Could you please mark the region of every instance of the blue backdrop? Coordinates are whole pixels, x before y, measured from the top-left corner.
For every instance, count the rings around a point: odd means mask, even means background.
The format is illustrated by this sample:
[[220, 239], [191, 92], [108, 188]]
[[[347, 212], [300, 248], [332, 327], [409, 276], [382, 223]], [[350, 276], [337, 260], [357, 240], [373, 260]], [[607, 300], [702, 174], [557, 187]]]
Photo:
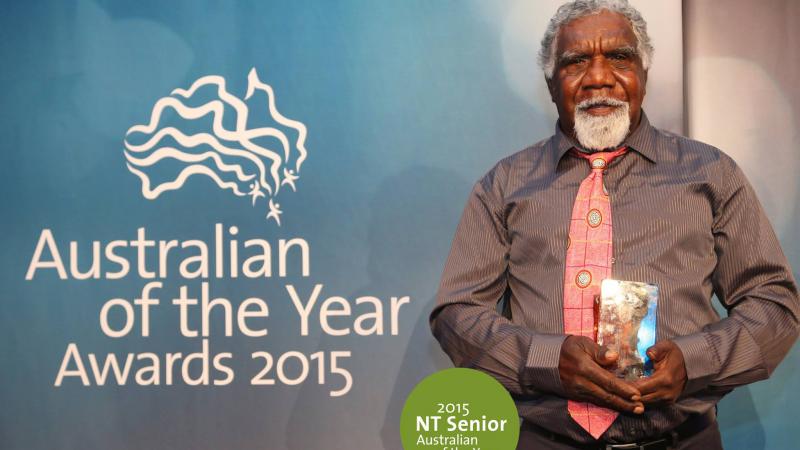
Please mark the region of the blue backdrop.
[[[188, 1], [82, 2], [45, 1], [4, 4], [0, 24], [0, 112], [3, 245], [0, 249], [0, 353], [3, 363], [0, 375], [0, 447], [11, 449], [79, 448], [128, 449], [150, 448], [399, 449], [399, 413], [407, 393], [423, 376], [450, 365], [431, 336], [426, 322], [454, 229], [472, 183], [498, 159], [551, 134], [554, 114], [546, 100], [519, 89], [519, 77], [532, 63], [516, 69], [513, 20], [505, 19], [519, 2], [369, 1], [239, 2]], [[83, 386], [79, 377], [67, 377], [59, 388], [54, 385], [69, 343], [76, 343], [90, 374], [88, 354], [192, 353], [201, 350], [201, 340], [180, 335], [176, 309], [169, 304], [183, 285], [198, 296], [204, 279], [185, 279], [173, 259], [156, 295], [162, 302], [150, 312], [150, 336], [140, 336], [138, 325], [126, 337], [112, 338], [100, 331], [99, 314], [107, 299], [137, 299], [148, 280], [136, 273], [135, 249], [119, 250], [133, 265], [122, 279], [60, 279], [55, 269], [38, 269], [30, 281], [25, 278], [43, 229], [50, 230], [68, 272], [71, 242], [76, 242], [77, 266], [86, 271], [92, 261], [92, 242], [133, 241], [141, 226], [151, 240], [203, 240], [213, 249], [216, 224], [237, 228], [236, 238], [267, 240], [276, 255], [280, 239], [301, 239], [308, 243], [309, 274], [302, 274], [298, 253], [290, 254], [285, 277], [279, 274], [276, 257], [271, 277], [208, 276], [212, 296], [229, 298], [235, 306], [248, 297], [264, 298], [269, 308], [268, 325], [267, 337], [226, 336], [218, 315], [211, 324], [210, 353], [230, 352], [234, 382], [218, 386], [187, 386], [177, 369], [174, 385], [140, 386], [135, 383]], [[252, 159], [242, 165], [246, 181], [235, 178], [235, 158], [214, 165], [208, 157], [201, 164], [221, 179], [199, 173], [153, 199], [143, 196], [143, 181], [128, 168], [125, 147], [130, 127], [149, 123], [156, 102], [210, 74], [225, 80], [227, 92], [249, 106], [252, 117], [280, 128], [289, 146], [277, 135], [251, 141], [274, 150], [282, 166], [254, 198], [248, 176], [261, 174]], [[738, 436], [760, 434], [762, 448], [780, 449], [789, 445], [792, 420], [782, 408], [800, 401], [795, 351], [769, 382], [736, 391], [720, 407], [727, 448], [747, 448]], [[339, 295], [351, 303], [363, 295], [382, 299], [387, 315], [391, 296], [411, 298], [399, 311], [397, 334], [392, 334], [388, 320], [383, 335], [330, 336], [313, 319], [306, 337], [286, 286], [291, 284], [304, 299], [319, 284], [323, 285], [319, 301]], [[315, 362], [305, 383], [252, 386], [249, 381], [264, 365], [249, 355], [260, 350], [274, 354], [351, 351], [342, 364], [353, 376], [352, 388], [341, 398], [328, 395], [343, 384], [329, 372], [325, 384], [318, 384]], [[652, 94], [668, 100], [650, 113], [657, 124], [674, 130], [682, 125], [682, 80], [674, 77]], [[300, 126], [287, 126], [270, 111], [263, 92], [246, 99], [252, 69], [273, 90], [275, 106], [283, 117], [301, 122], [308, 133], [302, 146]], [[216, 136], [209, 116], [191, 120], [171, 111], [156, 125]], [[155, 186], [173, 180], [188, 163], [168, 158], [147, 168]], [[556, 2], [541, 2], [530, 19], [541, 30]], [[216, 89], [199, 91], [194, 107], [220, 98]], [[269, 199], [280, 205], [280, 225], [267, 216]], [[221, 123], [228, 130], [237, 126], [230, 102]], [[680, 14], [661, 27], [680, 37]], [[798, 244], [781, 235], [796, 268]], [[296, 170], [296, 192], [289, 186], [284, 168]], [[663, 49], [664, 60], [681, 57], [679, 47]], [[199, 154], [209, 148], [183, 146], [183, 154]], [[116, 309], [109, 322], [120, 329], [123, 316]], [[534, 67], [530, 82], [540, 90], [543, 84]], [[158, 256], [151, 251], [144, 263], [156, 268]], [[342, 317], [330, 320], [337, 327], [354, 326]], [[119, 267], [103, 258], [103, 274]], [[308, 151], [301, 168], [296, 162], [301, 147]], [[180, 148], [179, 139], [167, 139], [164, 144]], [[659, 73], [682, 74], [674, 65]], [[673, 13], [674, 6], [649, 6]], [[286, 372], [299, 373], [296, 360]]]

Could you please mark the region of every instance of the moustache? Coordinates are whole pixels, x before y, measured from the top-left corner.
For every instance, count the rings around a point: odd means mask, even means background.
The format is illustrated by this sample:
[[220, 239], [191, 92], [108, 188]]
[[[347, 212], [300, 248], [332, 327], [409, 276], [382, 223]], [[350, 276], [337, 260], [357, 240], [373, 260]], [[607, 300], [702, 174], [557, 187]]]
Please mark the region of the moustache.
[[625, 106], [627, 102], [607, 97], [599, 97], [597, 98], [587, 99], [580, 102], [576, 105], [576, 109], [580, 111], [584, 111], [592, 107], [599, 106], [618, 107]]

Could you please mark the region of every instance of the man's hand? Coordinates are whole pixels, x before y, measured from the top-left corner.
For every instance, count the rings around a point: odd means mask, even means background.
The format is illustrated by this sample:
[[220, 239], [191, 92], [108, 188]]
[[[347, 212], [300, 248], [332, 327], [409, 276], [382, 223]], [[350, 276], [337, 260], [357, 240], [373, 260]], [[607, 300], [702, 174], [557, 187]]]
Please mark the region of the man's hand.
[[603, 367], [612, 366], [616, 363], [618, 355], [608, 351], [590, 339], [585, 337], [569, 335], [562, 344], [559, 365], [559, 371], [562, 384], [569, 399], [589, 402], [616, 410], [640, 414], [644, 412], [644, 406], [640, 400], [641, 393], [636, 387], [616, 377]]
[[673, 404], [683, 391], [687, 378], [683, 354], [678, 346], [670, 340], [663, 340], [648, 349], [647, 354], [654, 363], [654, 371], [652, 376], [635, 381], [634, 385], [642, 394], [641, 401], [647, 404]]

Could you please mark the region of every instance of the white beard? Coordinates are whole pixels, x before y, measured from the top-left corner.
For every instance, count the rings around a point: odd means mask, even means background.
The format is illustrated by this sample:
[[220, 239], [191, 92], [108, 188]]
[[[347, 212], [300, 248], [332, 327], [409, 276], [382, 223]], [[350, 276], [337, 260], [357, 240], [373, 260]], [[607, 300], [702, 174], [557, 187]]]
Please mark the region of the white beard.
[[[630, 128], [629, 103], [609, 98], [599, 98], [581, 101], [575, 108], [574, 126], [575, 135], [579, 143], [587, 150], [599, 151], [619, 146], [628, 134]], [[609, 115], [601, 116], [590, 115], [586, 110], [590, 107], [599, 104], [618, 106]]]

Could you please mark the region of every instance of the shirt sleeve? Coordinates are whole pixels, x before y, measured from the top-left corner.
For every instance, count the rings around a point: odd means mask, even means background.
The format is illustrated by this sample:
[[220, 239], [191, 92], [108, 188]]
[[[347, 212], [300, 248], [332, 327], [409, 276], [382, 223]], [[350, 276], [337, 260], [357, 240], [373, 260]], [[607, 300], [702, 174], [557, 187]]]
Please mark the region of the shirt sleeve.
[[673, 339], [684, 355], [688, 379], [684, 393], [688, 394], [712, 387], [727, 389], [768, 378], [798, 337], [798, 312], [800, 305], [795, 280], [773, 230], [753, 189], [738, 166], [729, 157], [722, 160], [727, 187], [722, 191], [716, 210], [713, 230], [717, 263], [712, 279], [715, 294], [728, 311], [728, 317], [704, 327], [701, 332]]
[[498, 313], [496, 307], [508, 287], [507, 274], [509, 247], [508, 231], [505, 224], [502, 186], [505, 172], [500, 164], [475, 185], [471, 193], [457, 229], [449, 256], [443, 273], [435, 307], [430, 316], [430, 323], [434, 335], [456, 366], [478, 369], [494, 377], [513, 394], [531, 395], [539, 391], [563, 395], [558, 368], [561, 345], [566, 336], [537, 333], [522, 325], [516, 324]]

